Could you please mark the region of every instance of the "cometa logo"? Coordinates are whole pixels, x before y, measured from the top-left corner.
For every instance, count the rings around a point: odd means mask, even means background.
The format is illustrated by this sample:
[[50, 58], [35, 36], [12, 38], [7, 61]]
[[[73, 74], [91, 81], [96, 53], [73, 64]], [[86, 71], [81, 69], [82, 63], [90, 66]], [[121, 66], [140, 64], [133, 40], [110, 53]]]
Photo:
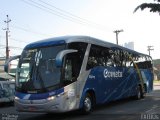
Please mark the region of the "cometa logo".
[[118, 77], [123, 77], [122, 72], [118, 71], [120, 70], [116, 71], [109, 71], [106, 69], [104, 69], [104, 76], [105, 78], [109, 77], [113, 77], [117, 78]]

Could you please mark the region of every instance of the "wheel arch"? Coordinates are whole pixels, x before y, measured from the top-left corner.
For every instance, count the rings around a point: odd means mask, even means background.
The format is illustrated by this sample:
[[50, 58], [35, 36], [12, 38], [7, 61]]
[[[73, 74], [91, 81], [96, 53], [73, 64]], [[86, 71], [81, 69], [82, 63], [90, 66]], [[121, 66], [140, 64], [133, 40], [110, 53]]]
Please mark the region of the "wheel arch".
[[92, 100], [93, 100], [93, 106], [97, 105], [96, 104], [96, 94], [94, 89], [86, 89], [83, 93], [82, 97], [80, 101], [80, 108], [84, 107], [83, 106], [83, 101], [85, 98], [86, 94], [89, 94], [90, 95]]
[[96, 104], [96, 95], [94, 89], [90, 89], [86, 91], [86, 94], [90, 94], [91, 98], [92, 98], [93, 106], [93, 108]]

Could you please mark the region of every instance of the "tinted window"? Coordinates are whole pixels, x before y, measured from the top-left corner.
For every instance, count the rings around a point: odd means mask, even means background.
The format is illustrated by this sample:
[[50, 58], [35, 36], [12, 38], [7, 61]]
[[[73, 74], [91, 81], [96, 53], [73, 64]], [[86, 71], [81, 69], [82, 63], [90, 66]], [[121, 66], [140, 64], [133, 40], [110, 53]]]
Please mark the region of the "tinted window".
[[65, 57], [65, 61], [63, 75], [63, 81], [65, 85], [68, 84], [69, 84], [75, 81], [79, 75], [83, 60], [87, 45], [87, 43], [77, 42], [76, 43], [72, 43], [68, 44], [68, 49], [73, 49], [78, 50], [78, 52], [67, 54]]

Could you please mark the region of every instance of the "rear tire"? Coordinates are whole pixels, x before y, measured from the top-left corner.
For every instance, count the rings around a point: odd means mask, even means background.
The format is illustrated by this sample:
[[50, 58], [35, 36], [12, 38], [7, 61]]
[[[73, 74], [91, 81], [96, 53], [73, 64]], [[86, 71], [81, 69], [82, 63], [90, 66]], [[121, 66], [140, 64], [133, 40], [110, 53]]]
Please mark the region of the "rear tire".
[[144, 98], [144, 94], [142, 90], [142, 88], [143, 87], [139, 86], [137, 88], [137, 94], [135, 95], [135, 99], [137, 100], [141, 100], [139, 99]]
[[145, 98], [147, 93], [147, 86], [148, 85], [144, 84], [144, 92], [142, 98]]

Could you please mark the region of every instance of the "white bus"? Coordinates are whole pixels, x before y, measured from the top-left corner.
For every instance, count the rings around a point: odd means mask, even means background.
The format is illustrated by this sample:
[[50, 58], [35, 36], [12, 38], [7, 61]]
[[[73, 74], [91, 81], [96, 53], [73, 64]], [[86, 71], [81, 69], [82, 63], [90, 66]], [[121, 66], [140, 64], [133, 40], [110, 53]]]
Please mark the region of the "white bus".
[[[32, 43], [27, 45], [24, 49], [21, 55], [14, 57], [7, 61], [6, 68], [6, 72], [8, 67], [9, 62], [17, 58], [19, 59], [16, 75], [16, 83], [15, 104], [17, 111], [34, 112], [64, 112], [73, 110], [80, 109], [85, 113], [89, 113], [96, 104], [102, 104], [111, 101], [121, 99], [128, 97], [133, 96], [138, 99], [143, 98], [146, 92], [150, 92], [153, 88], [152, 60], [150, 56], [125, 48], [117, 45], [90, 37], [84, 36], [68, 36], [64, 37], [60, 37], [43, 40]], [[143, 80], [144, 77], [147, 81], [147, 85]], [[141, 74], [141, 73], [143, 73], [143, 78]]]

